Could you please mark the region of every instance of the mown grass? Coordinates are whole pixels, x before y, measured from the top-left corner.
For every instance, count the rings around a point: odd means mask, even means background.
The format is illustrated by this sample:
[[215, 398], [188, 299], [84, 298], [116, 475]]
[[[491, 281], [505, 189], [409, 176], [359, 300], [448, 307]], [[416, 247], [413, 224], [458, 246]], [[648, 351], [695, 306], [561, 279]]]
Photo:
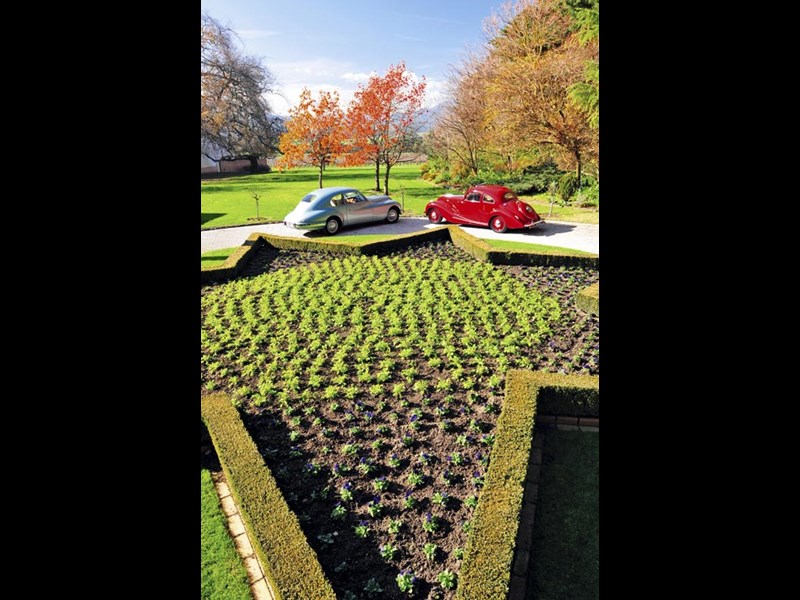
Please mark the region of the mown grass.
[[[205, 228], [245, 224], [249, 223], [248, 218], [256, 217], [256, 202], [252, 196], [253, 192], [260, 194], [258, 217], [280, 222], [297, 204], [305, 194], [318, 187], [318, 173], [315, 167], [302, 167], [283, 172], [274, 171], [270, 173], [240, 175], [236, 174], [223, 178], [201, 180], [201, 227]], [[404, 204], [404, 215], [423, 216], [424, 205], [444, 193], [461, 193], [463, 189], [447, 189], [424, 180], [420, 176], [419, 164], [396, 165], [390, 172], [389, 186], [390, 196]], [[599, 224], [599, 212], [594, 208], [560, 207], [556, 204], [550, 217], [550, 197], [546, 194], [520, 197], [530, 203], [546, 219], [583, 223]], [[323, 174], [323, 186], [348, 186], [357, 188], [367, 194], [374, 193], [374, 166], [361, 167], [329, 167]]]
[[[252, 192], [260, 194], [258, 215], [263, 218], [280, 221], [294, 208], [305, 194], [318, 187], [318, 173], [315, 168], [305, 167], [283, 172], [274, 171], [270, 173], [249, 175], [239, 175], [218, 179], [201, 180], [201, 228], [246, 224], [248, 217], [256, 217], [256, 204]], [[426, 203], [436, 198], [443, 192], [441, 188], [421, 179], [418, 164], [395, 166], [390, 173], [389, 186], [390, 196], [403, 204], [405, 215], [421, 215]], [[373, 194], [374, 182], [374, 167], [330, 167], [323, 174], [323, 187], [336, 186], [347, 186], [359, 189], [368, 195]]]
[[247, 574], [228, 531], [226, 518], [220, 506], [219, 500], [211, 478], [210, 472], [206, 469], [201, 469], [201, 600], [252, 600]]
[[494, 248], [506, 250], [517, 250], [534, 252], [551, 255], [569, 255], [592, 256], [597, 256], [599, 255], [584, 251], [533, 243], [502, 240], [498, 240], [491, 238], [481, 238], [482, 241], [490, 245]]
[[520, 196], [521, 199], [531, 204], [540, 216], [546, 220], [560, 221], [590, 224], [599, 224], [599, 210], [595, 208], [582, 208], [569, 205], [562, 207], [554, 203], [551, 216], [550, 211], [550, 198], [547, 193], [530, 196]]
[[599, 596], [599, 434], [579, 431], [549, 431], [545, 436], [541, 477], [534, 529], [530, 577], [527, 596], [528, 600], [596, 600]]
[[227, 248], [209, 251], [201, 254], [201, 268], [209, 268], [218, 266], [226, 260], [238, 247], [230, 247], [232, 248]]

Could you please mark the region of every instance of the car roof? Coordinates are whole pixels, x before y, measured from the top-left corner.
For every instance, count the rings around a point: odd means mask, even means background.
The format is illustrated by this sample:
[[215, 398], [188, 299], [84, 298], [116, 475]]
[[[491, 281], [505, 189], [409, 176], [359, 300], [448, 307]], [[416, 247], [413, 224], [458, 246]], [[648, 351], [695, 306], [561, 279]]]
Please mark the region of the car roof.
[[309, 192], [310, 194], [314, 194], [318, 196], [326, 196], [351, 191], [359, 191], [355, 188], [349, 187], [323, 187]]
[[478, 184], [473, 188], [483, 192], [487, 192], [491, 195], [501, 194], [507, 191], [514, 191], [506, 186], [497, 185], [493, 184]]

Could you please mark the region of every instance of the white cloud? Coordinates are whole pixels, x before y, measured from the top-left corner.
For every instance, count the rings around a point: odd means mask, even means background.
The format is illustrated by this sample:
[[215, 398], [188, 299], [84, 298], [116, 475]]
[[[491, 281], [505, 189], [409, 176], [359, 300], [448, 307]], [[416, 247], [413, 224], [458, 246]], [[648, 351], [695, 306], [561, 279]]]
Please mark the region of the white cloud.
[[[284, 116], [288, 116], [290, 108], [297, 105], [303, 88], [309, 89], [316, 100], [320, 91], [338, 92], [342, 110], [346, 110], [353, 98], [359, 83], [365, 82], [376, 72], [354, 71], [351, 64], [324, 58], [318, 58], [313, 60], [270, 63], [269, 67], [277, 79], [277, 93], [265, 95], [275, 113]], [[447, 84], [445, 80], [426, 78], [426, 91], [423, 107], [430, 108], [444, 101], [447, 95]], [[407, 71], [414, 83], [421, 81], [422, 77], [411, 71]], [[332, 84], [331, 81], [344, 82], [340, 84]]]
[[371, 76], [376, 75], [375, 71], [371, 71], [370, 73], [358, 72], [359, 73], [346, 72], [340, 77], [348, 81], [357, 82], [363, 82], [368, 81]]
[[423, 104], [424, 108], [430, 108], [442, 103], [448, 98], [447, 82], [444, 80], [428, 79], [426, 87], [425, 99]]

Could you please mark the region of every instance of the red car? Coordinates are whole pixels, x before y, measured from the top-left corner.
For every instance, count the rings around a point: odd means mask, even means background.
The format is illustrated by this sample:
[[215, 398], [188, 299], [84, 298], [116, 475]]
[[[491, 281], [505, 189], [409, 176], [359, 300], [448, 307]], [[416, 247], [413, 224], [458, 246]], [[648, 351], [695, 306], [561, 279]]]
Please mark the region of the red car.
[[427, 204], [424, 212], [432, 223], [440, 223], [444, 220], [456, 224], [487, 226], [497, 233], [502, 233], [509, 229], [530, 229], [544, 221], [529, 204], [519, 200], [514, 192], [505, 186], [481, 184], [469, 188], [464, 195], [446, 194]]

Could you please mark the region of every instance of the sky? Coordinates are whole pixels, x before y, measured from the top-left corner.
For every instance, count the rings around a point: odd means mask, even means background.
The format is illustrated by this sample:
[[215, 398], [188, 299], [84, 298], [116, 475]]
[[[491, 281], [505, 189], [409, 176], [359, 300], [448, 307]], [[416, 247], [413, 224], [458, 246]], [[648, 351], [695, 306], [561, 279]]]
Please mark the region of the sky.
[[343, 109], [347, 106], [359, 84], [365, 84], [371, 74], [384, 75], [389, 66], [404, 61], [409, 72], [419, 79], [424, 76], [427, 83], [425, 105], [429, 109], [445, 99], [449, 67], [458, 65], [467, 53], [481, 48], [486, 40], [482, 25], [485, 18], [500, 11], [503, 0], [202, 0], [200, 9], [236, 32], [242, 50], [245, 54], [258, 56], [275, 77], [278, 94], [266, 95], [274, 113], [287, 116], [290, 107], [295, 106], [304, 87], [310, 89], [315, 100], [319, 90], [338, 91]]

